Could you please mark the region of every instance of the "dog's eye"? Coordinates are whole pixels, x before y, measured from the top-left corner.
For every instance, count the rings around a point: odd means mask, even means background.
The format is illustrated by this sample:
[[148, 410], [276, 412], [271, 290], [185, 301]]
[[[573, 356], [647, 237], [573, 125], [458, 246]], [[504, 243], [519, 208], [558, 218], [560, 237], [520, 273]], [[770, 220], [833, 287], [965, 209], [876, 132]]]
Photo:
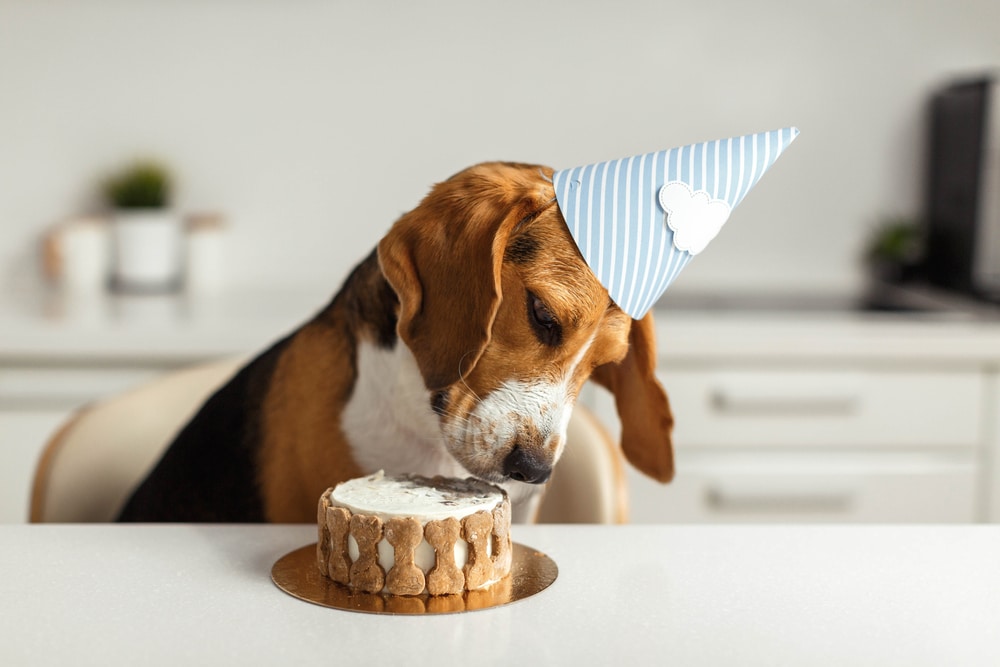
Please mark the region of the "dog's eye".
[[543, 344], [554, 347], [560, 344], [562, 336], [562, 329], [558, 321], [541, 299], [535, 294], [528, 292], [528, 304], [529, 318], [536, 336]]
[[541, 299], [535, 295], [531, 295], [532, 301], [532, 312], [533, 316], [538, 323], [547, 327], [555, 326], [557, 323], [555, 318]]

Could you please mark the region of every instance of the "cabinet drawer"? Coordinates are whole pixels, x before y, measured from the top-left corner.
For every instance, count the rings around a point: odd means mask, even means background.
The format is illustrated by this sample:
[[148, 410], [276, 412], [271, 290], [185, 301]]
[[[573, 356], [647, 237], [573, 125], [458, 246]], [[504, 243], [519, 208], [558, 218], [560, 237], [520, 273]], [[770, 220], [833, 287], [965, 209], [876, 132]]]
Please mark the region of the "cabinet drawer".
[[930, 371], [806, 370], [770, 372], [753, 370], [702, 371], [666, 370], [658, 374], [670, 397], [676, 419], [675, 444], [682, 446], [839, 446], [880, 447], [976, 446], [980, 442], [985, 381], [981, 373], [973, 371]]
[[679, 458], [677, 478], [668, 485], [662, 485], [630, 472], [631, 520], [638, 523], [672, 522], [971, 522], [977, 520], [975, 464], [971, 457], [907, 453], [853, 454], [808, 452], [797, 454], [747, 452], [736, 454], [709, 454]]

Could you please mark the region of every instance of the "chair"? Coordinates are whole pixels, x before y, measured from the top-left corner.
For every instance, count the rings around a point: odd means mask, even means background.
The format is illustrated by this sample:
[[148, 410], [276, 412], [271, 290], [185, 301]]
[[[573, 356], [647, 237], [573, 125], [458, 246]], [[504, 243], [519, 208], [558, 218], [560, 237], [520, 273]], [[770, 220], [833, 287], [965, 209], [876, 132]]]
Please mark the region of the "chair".
[[[104, 522], [113, 520], [138, 481], [151, 469], [181, 426], [191, 418], [202, 403], [243, 365], [244, 359], [229, 359], [172, 372], [137, 388], [81, 409], [56, 432], [46, 446], [35, 473], [30, 506], [30, 521], [36, 523]], [[555, 470], [540, 511], [539, 521], [553, 523], [624, 523], [628, 513], [621, 453], [594, 416], [579, 405], [569, 423], [566, 450]]]

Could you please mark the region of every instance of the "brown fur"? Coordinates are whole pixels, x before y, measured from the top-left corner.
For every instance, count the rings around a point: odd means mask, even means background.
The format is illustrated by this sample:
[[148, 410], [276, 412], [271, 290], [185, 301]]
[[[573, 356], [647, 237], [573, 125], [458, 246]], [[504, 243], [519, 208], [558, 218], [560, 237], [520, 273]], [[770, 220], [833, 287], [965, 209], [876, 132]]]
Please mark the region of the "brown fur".
[[362, 472], [355, 463], [348, 443], [340, 436], [339, 411], [333, 407], [343, 404], [349, 396], [355, 375], [353, 367], [337, 361], [350, 357], [345, 348], [348, 341], [342, 336], [334, 335], [336, 330], [321, 323], [313, 323], [302, 329], [279, 360], [263, 406], [263, 435], [259, 457], [260, 475], [266, 520], [277, 523], [302, 522], [305, 504], [313, 505], [324, 489], [341, 481], [361, 476]]
[[312, 502], [327, 486], [363, 475], [351, 454], [351, 446], [341, 434], [339, 408], [349, 400], [357, 375], [354, 359], [358, 339], [375, 340], [385, 334], [370, 324], [371, 317], [362, 317], [366, 310], [384, 301], [385, 282], [373, 266], [367, 271], [361, 265], [350, 298], [338, 298], [322, 313], [294, 336], [276, 365], [263, 405], [263, 435], [258, 460], [266, 521], [279, 523], [302, 522], [305, 503]]

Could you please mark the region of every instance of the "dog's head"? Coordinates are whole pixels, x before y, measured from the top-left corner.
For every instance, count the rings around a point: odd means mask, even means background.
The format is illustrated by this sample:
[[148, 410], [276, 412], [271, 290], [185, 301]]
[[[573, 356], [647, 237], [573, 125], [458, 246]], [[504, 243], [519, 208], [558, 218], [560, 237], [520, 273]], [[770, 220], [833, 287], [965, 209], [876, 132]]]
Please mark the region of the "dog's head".
[[418, 207], [401, 218], [377, 247], [382, 271], [399, 297], [398, 333], [417, 361], [451, 455], [471, 474], [490, 481], [545, 482], [563, 450], [568, 419], [581, 386], [589, 377], [613, 391], [622, 424], [622, 445], [627, 459], [643, 473], [665, 482], [674, 475], [670, 434], [673, 422], [666, 395], [654, 376], [656, 357], [651, 315], [635, 321], [618, 308], [588, 267], [572, 239], [555, 200], [550, 169], [532, 165], [489, 163], [472, 167], [437, 185]]

